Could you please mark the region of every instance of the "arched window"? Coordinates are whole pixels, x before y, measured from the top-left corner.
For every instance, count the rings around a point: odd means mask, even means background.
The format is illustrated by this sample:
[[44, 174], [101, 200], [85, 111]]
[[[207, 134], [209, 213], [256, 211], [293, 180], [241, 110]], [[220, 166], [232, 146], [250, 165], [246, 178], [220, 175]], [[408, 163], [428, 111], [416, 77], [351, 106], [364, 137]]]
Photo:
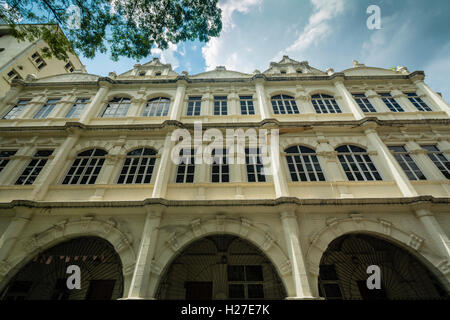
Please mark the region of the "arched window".
[[106, 151], [99, 149], [91, 149], [82, 152], [78, 154], [67, 174], [62, 183], [63, 184], [94, 184], [105, 160]]
[[123, 166], [118, 180], [118, 184], [135, 184], [150, 183], [151, 181], [152, 173], [155, 165], [157, 152], [155, 150], [148, 148], [141, 148], [132, 151], [128, 153]]
[[336, 148], [336, 150], [338, 153], [338, 157], [341, 164], [347, 177], [350, 181], [367, 181], [382, 180], [382, 179], [370, 157], [366, 150], [362, 148], [356, 146], [350, 145], [346, 145]]
[[272, 96], [271, 101], [274, 113], [275, 114], [297, 114], [300, 112], [299, 111], [294, 98], [290, 96], [281, 94], [281, 95]]
[[329, 95], [323, 94], [315, 94], [317, 95], [312, 95], [311, 100], [312, 98], [312, 103], [316, 112], [321, 114], [328, 113], [342, 113], [342, 112], [337, 103], [334, 97]]
[[319, 160], [314, 150], [303, 146], [293, 146], [285, 150], [286, 154], [286, 158], [288, 166], [292, 181], [325, 181], [325, 177], [322, 170], [320, 165]]
[[122, 117], [126, 116], [127, 113], [130, 105], [130, 99], [128, 98], [113, 98], [108, 104], [104, 111], [102, 115], [102, 117]]
[[147, 103], [143, 113], [143, 116], [167, 116], [168, 114], [169, 109], [170, 105], [170, 99], [163, 97], [157, 97], [159, 98], [150, 99]]

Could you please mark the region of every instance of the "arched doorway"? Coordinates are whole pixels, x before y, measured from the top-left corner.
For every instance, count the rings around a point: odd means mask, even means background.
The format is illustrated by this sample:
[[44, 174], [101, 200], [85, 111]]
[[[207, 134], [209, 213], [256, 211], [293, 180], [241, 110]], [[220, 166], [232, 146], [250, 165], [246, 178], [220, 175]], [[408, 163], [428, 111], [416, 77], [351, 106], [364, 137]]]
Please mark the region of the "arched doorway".
[[[319, 292], [320, 296], [330, 299], [432, 299], [448, 298], [447, 292], [425, 265], [407, 251], [388, 241], [372, 236], [364, 234], [349, 234], [340, 237], [331, 242], [321, 259], [319, 277]], [[381, 280], [381, 289], [368, 289], [367, 280], [371, 274], [366, 273], [369, 265], [375, 265], [380, 268]]]
[[[117, 299], [123, 296], [123, 278], [121, 261], [113, 246], [106, 240], [96, 237], [82, 237], [66, 241], [54, 246], [35, 256], [24, 266], [18, 272], [9, 282], [0, 295], [1, 300], [102, 300]], [[71, 273], [66, 273], [69, 265], [78, 265], [81, 272], [81, 289], [68, 289], [66, 282]]]
[[170, 265], [162, 278], [156, 295], [158, 299], [184, 299], [193, 300], [198, 299], [202, 300], [219, 299], [282, 299], [286, 296], [285, 289], [273, 265], [266, 256], [256, 246], [245, 240], [231, 235], [216, 235], [205, 237], [192, 243], [179, 254]]

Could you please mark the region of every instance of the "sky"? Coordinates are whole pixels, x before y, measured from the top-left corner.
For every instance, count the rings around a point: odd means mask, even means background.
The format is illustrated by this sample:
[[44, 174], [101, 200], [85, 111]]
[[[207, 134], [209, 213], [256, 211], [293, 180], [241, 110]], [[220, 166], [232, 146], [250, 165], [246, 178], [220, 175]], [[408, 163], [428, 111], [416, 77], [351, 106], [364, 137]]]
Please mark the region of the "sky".
[[[236, 0], [220, 0], [219, 5], [222, 9], [223, 28], [219, 37], [213, 38], [207, 43], [196, 41], [190, 41], [170, 45], [169, 49], [162, 51], [158, 49], [152, 50], [152, 55], [140, 61], [122, 58], [117, 62], [111, 61], [108, 54], [98, 54], [93, 60], [80, 56], [89, 73], [105, 75], [113, 71], [120, 74], [130, 69], [137, 63], [146, 63], [154, 57], [159, 57], [163, 63], [170, 63], [176, 72], [187, 71], [192, 75], [213, 69], [217, 66], [224, 66], [229, 70], [251, 73], [256, 69], [262, 71], [267, 70], [271, 61], [279, 61], [284, 54], [298, 61], [308, 61], [311, 66], [323, 70], [330, 68], [339, 71], [352, 67], [352, 61], [356, 60], [368, 66], [387, 68], [406, 66], [410, 71], [421, 70], [425, 71], [427, 84], [437, 92], [441, 92], [446, 100], [450, 102], [450, 0]], [[379, 5], [381, 16], [381, 29], [369, 29], [366, 22], [372, 13], [367, 13], [367, 8], [371, 5]]]

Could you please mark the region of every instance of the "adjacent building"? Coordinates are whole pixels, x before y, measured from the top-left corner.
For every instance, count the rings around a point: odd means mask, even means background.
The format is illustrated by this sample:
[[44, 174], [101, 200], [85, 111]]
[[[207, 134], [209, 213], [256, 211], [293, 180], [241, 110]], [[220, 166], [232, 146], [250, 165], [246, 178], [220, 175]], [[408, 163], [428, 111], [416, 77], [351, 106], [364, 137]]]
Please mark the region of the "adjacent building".
[[[117, 76], [102, 77], [77, 70], [44, 77], [15, 78], [0, 105], [0, 292], [2, 299], [376, 299], [446, 298], [450, 289], [450, 182], [450, 105], [424, 82], [424, 72], [369, 67], [355, 61], [351, 68], [338, 72], [331, 69], [322, 71], [286, 56], [263, 72], [243, 73], [220, 68], [194, 75], [177, 73], [156, 59]], [[232, 161], [234, 154], [230, 146], [207, 148], [213, 139], [210, 133], [226, 135], [227, 131], [238, 134], [265, 133], [266, 149], [248, 139], [244, 141], [242, 162]], [[66, 285], [67, 269], [72, 264], [81, 268], [81, 290], [69, 290]], [[381, 274], [381, 288], [372, 290], [365, 283], [375, 265]], [[192, 141], [184, 140], [179, 162], [172, 161], [180, 140], [176, 133], [192, 134]], [[212, 155], [213, 162], [196, 161], [199, 152]], [[200, 123], [203, 136], [194, 136]]]

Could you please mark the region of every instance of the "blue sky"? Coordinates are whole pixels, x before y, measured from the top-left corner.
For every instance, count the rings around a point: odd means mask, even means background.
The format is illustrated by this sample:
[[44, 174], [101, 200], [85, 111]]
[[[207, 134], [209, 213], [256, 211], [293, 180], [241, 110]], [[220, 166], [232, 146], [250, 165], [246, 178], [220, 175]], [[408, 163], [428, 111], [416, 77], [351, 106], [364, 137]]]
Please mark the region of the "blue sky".
[[[354, 59], [369, 66], [390, 68], [398, 66], [406, 66], [410, 71], [423, 70], [426, 74], [426, 82], [436, 91], [441, 92], [448, 102], [450, 98], [449, 76], [450, 72], [450, 1], [445, 0], [255, 0], [222, 0], [218, 3], [222, 9], [223, 30], [220, 36], [204, 43], [198, 41], [179, 43], [162, 52], [157, 49], [153, 51], [153, 55], [139, 61], [124, 58], [116, 62], [111, 61], [108, 55], [99, 54], [92, 60], [80, 56], [89, 73], [107, 75], [111, 70], [119, 74], [131, 69], [135, 63], [144, 63], [156, 56], [166, 63], [171, 63], [175, 71], [180, 72], [186, 69], [191, 75], [223, 65], [228, 69], [249, 73], [256, 69], [263, 71], [268, 68], [270, 61], [277, 61], [285, 54], [298, 61], [309, 61], [311, 66], [324, 70], [330, 67], [338, 71], [351, 67]], [[381, 10], [381, 30], [369, 30], [366, 25], [366, 21], [369, 16], [366, 12], [369, 5], [378, 5]]]

